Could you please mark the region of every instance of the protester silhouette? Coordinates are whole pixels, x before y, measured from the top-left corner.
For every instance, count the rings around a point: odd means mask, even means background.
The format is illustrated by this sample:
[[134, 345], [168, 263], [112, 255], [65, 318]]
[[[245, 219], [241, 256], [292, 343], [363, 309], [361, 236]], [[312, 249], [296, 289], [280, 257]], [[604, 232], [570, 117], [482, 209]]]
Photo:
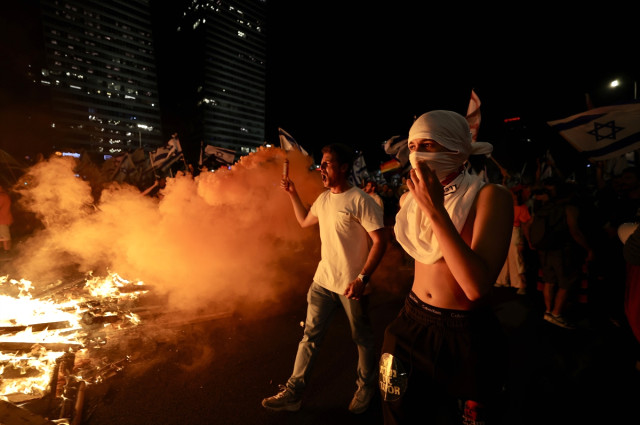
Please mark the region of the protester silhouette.
[[527, 266], [524, 253], [529, 239], [529, 227], [532, 218], [528, 208], [524, 202], [521, 188], [511, 188], [514, 205], [514, 218], [511, 241], [506, 261], [496, 281], [496, 286], [500, 286], [517, 288], [517, 294], [521, 295], [525, 295], [527, 290]]
[[335, 312], [342, 306], [350, 322], [352, 338], [358, 349], [358, 362], [356, 378], [357, 389], [349, 406], [351, 413], [359, 414], [366, 411], [375, 392], [377, 372], [373, 330], [368, 311], [371, 288], [368, 282], [381, 261], [387, 245], [387, 238], [383, 220], [383, 211], [373, 198], [357, 187], [350, 184], [347, 179], [352, 167], [355, 152], [347, 146], [337, 143], [324, 146], [320, 170], [323, 185], [328, 189], [318, 196], [309, 209], [303, 204], [292, 179], [284, 175], [280, 187], [289, 195], [297, 221], [303, 228], [319, 224], [321, 244], [321, 258], [307, 294], [307, 315], [302, 339], [299, 343], [292, 374], [277, 394], [262, 401], [264, 407], [273, 410], [298, 411], [301, 406], [303, 393], [309, 382], [310, 374], [320, 346]]
[[[575, 189], [573, 184], [561, 181], [558, 177], [548, 177], [542, 181], [542, 187], [534, 192], [535, 199], [530, 240], [531, 248], [537, 250], [544, 285], [543, 292], [545, 307], [543, 319], [553, 324], [568, 329], [574, 329], [575, 325], [567, 316], [566, 308], [581, 279], [585, 261], [594, 261], [594, 253], [580, 226], [580, 207], [571, 199]], [[546, 216], [545, 240], [538, 245], [537, 237], [534, 233], [536, 226], [536, 220]]]
[[489, 304], [489, 295], [506, 258], [513, 227], [513, 198], [504, 186], [484, 182], [481, 177], [469, 174], [464, 165], [470, 154], [488, 154], [492, 149], [488, 143], [472, 142], [470, 129], [465, 117], [451, 111], [435, 110], [422, 115], [410, 127], [408, 143], [412, 168], [407, 183], [409, 191], [401, 198], [395, 226], [396, 239], [415, 260], [414, 278], [411, 290], [400, 313], [386, 328], [380, 363], [380, 386], [385, 424], [442, 423], [495, 423], [500, 415], [499, 401], [506, 378], [506, 365], [503, 359], [507, 341], [500, 324]]

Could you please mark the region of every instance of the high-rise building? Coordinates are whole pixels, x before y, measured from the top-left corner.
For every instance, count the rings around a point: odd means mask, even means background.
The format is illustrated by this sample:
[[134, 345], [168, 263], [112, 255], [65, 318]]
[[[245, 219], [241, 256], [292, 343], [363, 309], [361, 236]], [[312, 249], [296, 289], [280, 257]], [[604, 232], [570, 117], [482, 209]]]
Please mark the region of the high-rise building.
[[183, 82], [187, 88], [186, 95], [192, 101], [193, 107], [188, 118], [191, 122], [191, 137], [198, 139], [204, 144], [233, 149], [239, 154], [246, 154], [264, 143], [266, 90], [266, 0], [193, 0], [185, 3], [184, 12], [178, 21], [179, 46], [182, 52], [180, 64], [186, 75]]
[[138, 148], [152, 150], [163, 144], [156, 66], [149, 0], [40, 0], [40, 6], [45, 55], [45, 60], [40, 69], [32, 70], [39, 83], [47, 87], [50, 92], [54, 141], [57, 149], [74, 149], [107, 155], [115, 155]]

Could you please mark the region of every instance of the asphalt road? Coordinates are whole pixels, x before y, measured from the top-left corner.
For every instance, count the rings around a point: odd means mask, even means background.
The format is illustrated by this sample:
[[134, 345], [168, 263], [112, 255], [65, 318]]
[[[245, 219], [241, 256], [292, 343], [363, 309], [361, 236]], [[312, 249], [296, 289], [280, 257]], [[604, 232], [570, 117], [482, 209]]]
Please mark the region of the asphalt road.
[[[300, 323], [305, 317], [305, 297], [303, 291], [293, 296], [287, 311], [250, 317], [237, 313], [228, 315], [212, 313], [187, 323], [166, 325], [167, 334], [159, 333], [160, 324], [128, 341], [119, 343], [117, 351], [135, 353], [124, 364], [123, 368], [99, 383], [87, 386], [82, 414], [82, 425], [158, 425], [337, 424], [383, 424], [379, 396], [375, 397], [368, 411], [360, 415], [352, 414], [346, 409], [355, 389], [356, 348], [351, 341], [346, 317], [341, 311], [336, 315], [322, 347], [300, 412], [270, 412], [261, 407], [261, 399], [274, 394], [291, 372], [297, 345], [302, 333]], [[510, 374], [505, 401], [503, 425], [551, 425], [637, 423], [637, 402], [640, 398], [640, 373], [634, 370], [633, 338], [628, 328], [614, 325], [606, 318], [598, 316], [597, 309], [583, 305], [578, 329], [571, 331], [556, 327], [542, 320], [542, 298], [539, 292], [532, 290], [525, 296], [518, 296], [512, 288], [495, 288], [493, 305], [510, 339], [510, 350], [504, 353], [504, 361], [509, 364]], [[372, 315], [377, 342], [381, 344], [384, 327], [397, 313], [409, 288], [410, 271], [400, 270], [397, 277], [401, 290], [393, 294], [380, 290], [372, 295]]]
[[[262, 398], [276, 393], [278, 384], [284, 383], [290, 374], [305, 312], [305, 300], [302, 296], [288, 312], [274, 316], [248, 320], [236, 315], [190, 325], [181, 329], [182, 343], [160, 343], [149, 358], [150, 368], [132, 365], [102, 384], [88, 388], [84, 425], [197, 424], [382, 424], [380, 400], [376, 395], [369, 410], [360, 416], [349, 413], [347, 407], [355, 388], [356, 351], [350, 339], [345, 314], [337, 314], [322, 348], [300, 412], [269, 412], [260, 405]], [[527, 296], [518, 296], [510, 288], [498, 288], [495, 295], [495, 308], [510, 337], [510, 351], [504, 354], [504, 361], [509, 363], [511, 371], [504, 414], [504, 425], [535, 424], [585, 424], [624, 423], [637, 415], [637, 402], [640, 398], [640, 374], [634, 370], [634, 359], [631, 354], [632, 340], [627, 328], [613, 326], [609, 321], [586, 312], [576, 330], [568, 331], [541, 320], [540, 294], [535, 291]], [[375, 330], [379, 343], [386, 325], [396, 314], [402, 302], [402, 297], [377, 293], [372, 306]], [[194, 340], [199, 344], [196, 350], [190, 349]], [[198, 368], [199, 360], [210, 360]], [[163, 359], [153, 364], [153, 357]]]

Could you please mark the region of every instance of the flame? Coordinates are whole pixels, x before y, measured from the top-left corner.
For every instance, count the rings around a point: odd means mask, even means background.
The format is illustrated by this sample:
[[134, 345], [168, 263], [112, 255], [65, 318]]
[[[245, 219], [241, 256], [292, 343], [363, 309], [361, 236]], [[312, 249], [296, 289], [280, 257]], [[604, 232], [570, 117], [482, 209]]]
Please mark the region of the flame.
[[[52, 390], [52, 380], [63, 356], [72, 352], [75, 364], [82, 365], [84, 375], [93, 376], [94, 383], [104, 379], [101, 373], [103, 368], [111, 372], [122, 369], [122, 365], [92, 365], [92, 352], [101, 344], [90, 336], [97, 326], [102, 331], [111, 328], [116, 330], [141, 324], [141, 319], [138, 315], [126, 309], [146, 291], [143, 282], [132, 282], [123, 278], [116, 273], [111, 273], [105, 277], [95, 277], [90, 274], [83, 287], [61, 295], [34, 298], [32, 281], [11, 279], [7, 276], [0, 276], [0, 284], [3, 290], [13, 291], [15, 295], [0, 295], [0, 399], [10, 401], [10, 397], [20, 394], [41, 397]], [[102, 318], [117, 318], [117, 321], [108, 320], [96, 324], [94, 320], [97, 312]], [[91, 379], [76, 374], [75, 379], [87, 381]]]

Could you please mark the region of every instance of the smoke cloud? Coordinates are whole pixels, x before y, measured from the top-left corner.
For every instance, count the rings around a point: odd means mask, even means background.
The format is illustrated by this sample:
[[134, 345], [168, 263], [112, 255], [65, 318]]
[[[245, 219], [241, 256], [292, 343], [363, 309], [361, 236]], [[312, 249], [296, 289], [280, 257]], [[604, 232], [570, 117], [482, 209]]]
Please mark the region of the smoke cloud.
[[244, 312], [263, 309], [266, 305], [273, 312], [293, 294], [305, 293], [319, 260], [320, 245], [317, 228], [301, 229], [295, 218], [288, 195], [280, 187], [284, 158], [290, 161], [289, 175], [295, 183], [303, 201], [310, 205], [323, 189], [319, 173], [310, 169], [311, 158], [294, 151], [287, 152], [279, 148], [261, 148], [256, 152], [244, 157], [229, 169], [202, 173], [196, 177], [180, 174], [168, 180], [161, 199], [145, 197], [134, 186], [111, 183], [104, 186], [97, 203], [88, 181], [75, 174], [76, 159], [68, 157], [53, 157], [29, 168], [20, 191], [20, 205], [39, 218], [44, 227], [16, 246], [18, 253], [13, 266], [18, 277], [30, 280], [36, 285], [49, 285], [72, 274], [115, 272], [128, 280], [141, 280], [158, 295], [166, 298], [169, 310], [192, 312], [230, 311], [242, 307]]
[[[157, 348], [158, 343], [177, 343], [188, 356], [181, 356], [179, 366], [184, 373], [204, 368], [218, 356], [219, 345], [209, 329], [218, 319], [231, 318], [238, 312], [245, 318], [258, 320], [290, 310], [292, 305], [302, 305], [320, 258], [320, 241], [317, 226], [302, 229], [296, 220], [289, 196], [280, 187], [284, 160], [289, 158], [289, 173], [304, 203], [309, 206], [324, 189], [319, 172], [311, 169], [312, 159], [299, 152], [263, 147], [256, 152], [244, 157], [230, 168], [202, 173], [195, 177], [180, 173], [167, 181], [160, 198], [144, 196], [135, 186], [101, 181], [99, 170], [71, 157], [53, 157], [33, 165], [13, 189], [18, 195], [16, 209], [21, 215], [37, 217], [37, 224], [13, 245], [17, 254], [11, 263], [11, 278], [31, 280], [34, 294], [46, 293], [70, 282], [83, 282], [88, 275], [98, 278], [114, 273], [127, 280], [144, 282], [149, 291], [140, 300], [150, 312], [142, 321], [142, 325], [120, 334], [116, 329], [108, 336], [111, 361], [136, 360], [132, 375], [142, 375], [165, 360]], [[407, 287], [401, 276], [407, 273], [406, 257], [395, 243], [391, 243], [371, 282], [379, 300], [402, 293]], [[98, 350], [96, 359], [103, 362], [105, 352]], [[233, 326], [235, 320], [219, 322], [224, 326]], [[199, 323], [207, 326], [190, 326]]]

